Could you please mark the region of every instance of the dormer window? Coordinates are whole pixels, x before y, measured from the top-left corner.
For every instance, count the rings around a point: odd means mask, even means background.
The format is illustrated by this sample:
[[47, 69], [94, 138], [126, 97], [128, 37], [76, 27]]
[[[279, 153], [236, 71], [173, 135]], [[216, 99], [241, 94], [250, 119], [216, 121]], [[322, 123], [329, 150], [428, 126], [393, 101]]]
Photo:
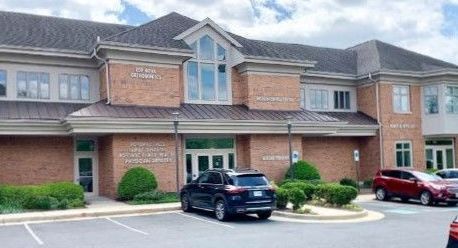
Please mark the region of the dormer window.
[[200, 103], [228, 103], [229, 99], [229, 88], [227, 70], [227, 53], [226, 49], [209, 36], [206, 35], [189, 45], [195, 52], [195, 56], [186, 63], [186, 79], [187, 99], [189, 102]]

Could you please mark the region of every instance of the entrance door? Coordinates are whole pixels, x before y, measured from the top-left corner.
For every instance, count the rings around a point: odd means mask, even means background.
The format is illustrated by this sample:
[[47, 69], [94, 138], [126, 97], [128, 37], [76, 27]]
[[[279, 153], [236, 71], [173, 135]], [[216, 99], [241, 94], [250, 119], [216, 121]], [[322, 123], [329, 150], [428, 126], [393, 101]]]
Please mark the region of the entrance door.
[[215, 153], [210, 152], [206, 154], [201, 153], [193, 154], [186, 154], [186, 182], [188, 183], [193, 180], [197, 179], [203, 172], [209, 169], [217, 168], [224, 169], [230, 169], [234, 168], [233, 164], [234, 160], [234, 153], [230, 152], [231, 153]]
[[75, 139], [75, 148], [74, 165], [75, 163], [74, 172], [74, 182], [82, 186], [84, 190], [86, 197], [98, 196], [98, 167], [97, 158], [96, 139], [91, 139], [79, 137]]
[[83, 188], [85, 193], [89, 195], [93, 194], [94, 192], [94, 159], [90, 156], [78, 156], [77, 159], [77, 175], [76, 180]]
[[426, 159], [426, 163], [427, 169], [437, 169], [439, 170], [449, 168], [453, 168], [455, 167], [454, 162], [454, 149], [453, 147], [431, 146], [430, 146], [425, 149]]
[[436, 160], [435, 158], [436, 167], [439, 171], [440, 170], [444, 169], [445, 166], [444, 165], [445, 150], [443, 149], [437, 149], [436, 152]]

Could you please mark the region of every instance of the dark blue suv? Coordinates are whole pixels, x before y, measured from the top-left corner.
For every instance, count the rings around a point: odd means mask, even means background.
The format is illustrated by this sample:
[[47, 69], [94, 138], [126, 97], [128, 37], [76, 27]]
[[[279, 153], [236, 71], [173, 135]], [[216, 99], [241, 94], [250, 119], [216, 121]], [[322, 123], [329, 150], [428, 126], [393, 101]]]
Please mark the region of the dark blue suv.
[[195, 209], [210, 211], [214, 211], [217, 219], [221, 221], [227, 220], [233, 215], [237, 214], [256, 213], [260, 219], [268, 219], [275, 207], [275, 199], [276, 201], [275, 191], [264, 174], [254, 170], [238, 170], [216, 169], [212, 169], [204, 172], [195, 180], [183, 187], [180, 193], [182, 209], [185, 212], [189, 212]]

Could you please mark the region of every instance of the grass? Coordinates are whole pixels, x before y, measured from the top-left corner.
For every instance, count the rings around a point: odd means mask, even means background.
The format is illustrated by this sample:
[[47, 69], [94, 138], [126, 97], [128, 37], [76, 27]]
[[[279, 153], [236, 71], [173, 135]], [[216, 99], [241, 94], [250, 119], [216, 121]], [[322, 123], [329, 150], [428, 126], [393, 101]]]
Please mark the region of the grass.
[[174, 192], [164, 192], [166, 193], [161, 193], [161, 197], [152, 199], [140, 199], [134, 200], [136, 199], [126, 202], [129, 204], [136, 205], [147, 204], [151, 204], [168, 203], [179, 202], [180, 200], [176, 193]]

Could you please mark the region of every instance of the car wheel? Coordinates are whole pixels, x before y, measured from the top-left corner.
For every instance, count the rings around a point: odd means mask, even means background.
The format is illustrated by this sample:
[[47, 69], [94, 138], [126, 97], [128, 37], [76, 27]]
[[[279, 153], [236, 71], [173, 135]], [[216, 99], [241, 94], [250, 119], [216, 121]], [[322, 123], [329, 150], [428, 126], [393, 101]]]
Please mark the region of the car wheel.
[[229, 214], [227, 213], [227, 209], [226, 204], [224, 200], [217, 200], [215, 204], [215, 215], [217, 219], [217, 220], [221, 221], [225, 221], [229, 219]]
[[261, 212], [257, 213], [259, 219], [264, 220], [270, 218], [272, 214], [272, 211], [263, 211], [265, 212]]
[[431, 205], [433, 201], [431, 193], [428, 191], [423, 191], [420, 196], [420, 200], [421, 204], [426, 206]]
[[183, 212], [190, 212], [192, 211], [192, 207], [191, 203], [187, 194], [182, 194], [181, 199], [181, 207]]
[[378, 187], [380, 188], [377, 188], [375, 192], [376, 198], [378, 200], [383, 201], [387, 200], [387, 191], [382, 187]]

